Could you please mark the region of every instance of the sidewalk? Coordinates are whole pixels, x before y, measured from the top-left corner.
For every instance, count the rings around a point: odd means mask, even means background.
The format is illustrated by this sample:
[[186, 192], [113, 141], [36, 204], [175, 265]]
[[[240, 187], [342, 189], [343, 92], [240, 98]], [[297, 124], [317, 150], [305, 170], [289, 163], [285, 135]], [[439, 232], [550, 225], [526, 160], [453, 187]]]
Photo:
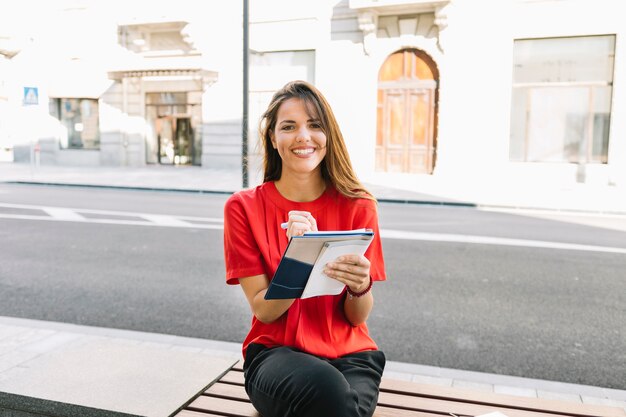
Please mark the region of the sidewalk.
[[[197, 392], [221, 371], [241, 359], [240, 344], [234, 343], [125, 330], [94, 327], [0, 316], [0, 393], [17, 394], [7, 399], [11, 401], [26, 401], [33, 398], [54, 400], [60, 408], [64, 404], [77, 404], [97, 408], [105, 403], [128, 407], [128, 402], [137, 401], [138, 384], [148, 384], [143, 391], [149, 391], [151, 398], [159, 398], [161, 404], [134, 404], [139, 409], [148, 409], [156, 416], [159, 407], [172, 407], [173, 397], [183, 395], [187, 392]], [[626, 408], [626, 391], [565, 383], [418, 365], [389, 361], [386, 367], [384, 377], [430, 384], [511, 395]], [[167, 376], [155, 380], [148, 370], [156, 364]], [[4, 400], [0, 394], [0, 412]]]
[[[389, 202], [517, 209], [525, 209], [606, 214], [626, 215], [626, 189], [621, 187], [579, 184], [566, 187], [547, 184], [533, 184], [532, 188], [520, 182], [499, 183], [495, 178], [488, 181], [472, 180], [467, 183], [454, 182], [447, 179], [430, 176], [417, 177], [398, 174], [390, 174], [386, 176], [373, 176], [365, 181], [365, 185], [380, 201]], [[230, 193], [241, 189], [242, 179], [240, 170], [211, 169], [185, 166], [149, 166], [138, 168], [100, 167], [71, 167], [46, 165], [38, 166], [5, 162], [0, 162], [0, 182], [14, 182], [71, 185], [78, 185], [176, 191]], [[254, 186], [259, 180], [259, 173], [251, 172], [249, 184]]]

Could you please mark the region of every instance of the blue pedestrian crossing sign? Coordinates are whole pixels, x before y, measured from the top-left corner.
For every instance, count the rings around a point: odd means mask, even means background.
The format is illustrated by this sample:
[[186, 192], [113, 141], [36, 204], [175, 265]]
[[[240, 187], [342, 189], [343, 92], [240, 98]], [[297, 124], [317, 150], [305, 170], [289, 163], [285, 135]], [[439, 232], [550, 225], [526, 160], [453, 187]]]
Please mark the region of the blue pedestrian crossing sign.
[[37, 105], [38, 103], [38, 88], [36, 87], [24, 87], [23, 104], [24, 105]]

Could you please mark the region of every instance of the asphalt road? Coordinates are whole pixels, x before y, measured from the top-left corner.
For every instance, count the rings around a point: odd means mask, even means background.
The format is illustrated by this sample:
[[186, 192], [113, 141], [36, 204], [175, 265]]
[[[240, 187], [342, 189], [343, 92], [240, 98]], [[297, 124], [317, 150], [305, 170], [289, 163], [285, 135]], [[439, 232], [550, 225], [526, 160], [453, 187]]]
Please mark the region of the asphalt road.
[[[623, 218], [604, 218], [517, 214], [481, 211], [476, 209], [380, 204], [380, 221], [383, 231], [415, 232], [412, 238], [383, 238], [388, 280], [375, 286], [376, 305], [368, 323], [371, 332], [390, 360], [615, 388], [626, 390], [626, 254], [592, 250], [573, 250], [558, 246], [542, 248], [521, 244], [510, 245], [505, 238], [626, 248], [626, 231]], [[239, 342], [245, 337], [250, 321], [249, 308], [240, 288], [225, 285], [220, 219], [227, 196], [10, 185], [0, 185], [0, 315], [145, 331]], [[134, 224], [138, 213], [186, 217], [192, 227]], [[50, 221], [40, 219], [52, 215], [38, 206], [92, 210], [78, 213], [91, 221]], [[471, 242], [476, 235], [499, 238], [486, 244]]]

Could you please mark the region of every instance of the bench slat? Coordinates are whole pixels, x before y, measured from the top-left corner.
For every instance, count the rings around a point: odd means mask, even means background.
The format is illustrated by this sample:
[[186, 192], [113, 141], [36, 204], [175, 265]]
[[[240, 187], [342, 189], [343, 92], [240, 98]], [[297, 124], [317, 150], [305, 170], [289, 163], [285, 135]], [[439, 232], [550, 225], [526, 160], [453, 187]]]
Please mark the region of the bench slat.
[[[401, 409], [384, 407], [379, 405], [374, 412], [373, 417], [442, 417], [442, 414], [434, 414], [425, 412], [410, 410], [405, 410]], [[450, 417], [448, 414], [444, 417]]]
[[220, 380], [219, 382], [228, 383], [239, 385], [244, 385], [244, 377], [243, 372], [235, 371], [230, 371], [224, 375]]
[[215, 414], [210, 413], [200, 412], [188, 410], [182, 410], [182, 411], [175, 415], [175, 417], [223, 417], [223, 416]]
[[211, 412], [234, 417], [261, 417], [250, 402], [237, 401], [220, 398], [201, 395], [188, 406], [189, 409], [207, 412]]
[[203, 395], [217, 396], [226, 398], [231, 399], [240, 400], [244, 400], [249, 401], [249, 398], [243, 386], [239, 385], [226, 384], [218, 382], [214, 384], [205, 391]]
[[542, 412], [547, 412], [572, 416], [626, 416], [626, 411], [615, 407], [611, 407], [552, 400], [537, 398], [532, 398], [476, 391], [457, 388], [451, 388], [383, 378], [380, 388], [383, 392], [397, 393], [456, 401], [470, 403]]
[[382, 392], [379, 395], [378, 404], [390, 407], [395, 407], [434, 413], [445, 414], [453, 413], [457, 415], [468, 415], [472, 416], [490, 413], [498, 410], [509, 417], [554, 417], [553, 414], [518, 410], [510, 408], [485, 405], [479, 405], [459, 402], [434, 399], [405, 395]]

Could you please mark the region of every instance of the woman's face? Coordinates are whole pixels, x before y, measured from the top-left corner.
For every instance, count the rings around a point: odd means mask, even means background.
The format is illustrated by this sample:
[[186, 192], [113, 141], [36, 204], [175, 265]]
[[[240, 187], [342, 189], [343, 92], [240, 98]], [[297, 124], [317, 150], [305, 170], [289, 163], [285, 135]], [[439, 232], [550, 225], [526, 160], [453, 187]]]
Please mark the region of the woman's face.
[[321, 163], [326, 154], [326, 136], [322, 129], [321, 121], [314, 115], [309, 115], [304, 101], [298, 98], [291, 98], [282, 103], [278, 110], [276, 124], [272, 136], [273, 147], [277, 150], [282, 160], [282, 174], [302, 174], [319, 172]]

